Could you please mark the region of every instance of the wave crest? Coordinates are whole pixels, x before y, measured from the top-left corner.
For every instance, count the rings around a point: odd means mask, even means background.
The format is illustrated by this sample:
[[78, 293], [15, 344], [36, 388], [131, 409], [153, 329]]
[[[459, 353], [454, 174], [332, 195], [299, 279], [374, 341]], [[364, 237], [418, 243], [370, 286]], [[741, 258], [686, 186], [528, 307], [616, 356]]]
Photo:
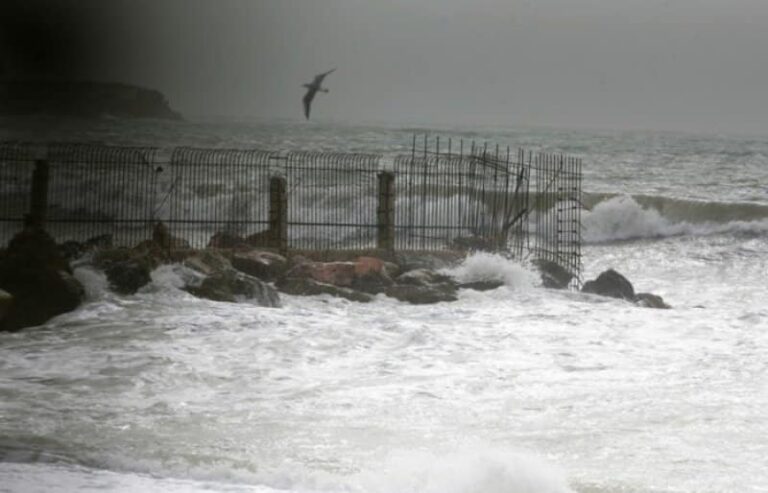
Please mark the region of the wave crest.
[[762, 235], [768, 233], [768, 207], [750, 204], [728, 204], [687, 201], [650, 197], [614, 196], [600, 201], [584, 214], [582, 220], [583, 238], [586, 243], [597, 243], [648, 238], [659, 238], [684, 235], [700, 236], [733, 233]]

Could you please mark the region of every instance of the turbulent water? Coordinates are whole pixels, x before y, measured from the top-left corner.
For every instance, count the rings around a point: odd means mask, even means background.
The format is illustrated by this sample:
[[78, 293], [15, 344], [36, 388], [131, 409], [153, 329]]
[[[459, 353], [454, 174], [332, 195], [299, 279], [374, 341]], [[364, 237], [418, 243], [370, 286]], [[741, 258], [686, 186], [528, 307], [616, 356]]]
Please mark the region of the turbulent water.
[[0, 336], [0, 491], [221, 491], [359, 493], [768, 492], [768, 283], [768, 139], [649, 133], [598, 133], [529, 129], [413, 128], [284, 123], [61, 122], [32, 119], [2, 123], [0, 139], [68, 140], [157, 145], [165, 149], [175, 145], [396, 152], [408, 149], [413, 131], [577, 155], [585, 160], [584, 273], [588, 279], [611, 267], [626, 275], [638, 290], [661, 294], [673, 310], [650, 310], [608, 298], [543, 289], [527, 268], [491, 254], [476, 254], [448, 273], [464, 280], [500, 277], [506, 285], [491, 292], [462, 291], [458, 302], [416, 307], [382, 296], [369, 305], [325, 297], [284, 297], [281, 309], [198, 300], [180, 290], [182, 268], [168, 265], [153, 272], [153, 282], [131, 297], [109, 293], [103, 276], [83, 266], [75, 272], [88, 289], [87, 304], [40, 327]]

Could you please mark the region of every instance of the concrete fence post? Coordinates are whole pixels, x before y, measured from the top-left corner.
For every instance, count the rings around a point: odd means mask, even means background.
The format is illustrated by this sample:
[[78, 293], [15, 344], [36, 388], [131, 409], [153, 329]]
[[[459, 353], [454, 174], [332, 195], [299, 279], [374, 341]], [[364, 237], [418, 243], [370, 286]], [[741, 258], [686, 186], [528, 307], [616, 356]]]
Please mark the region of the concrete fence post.
[[377, 248], [388, 251], [394, 251], [395, 247], [395, 188], [394, 190], [395, 176], [393, 172], [382, 172], [378, 174], [378, 195], [377, 218]]
[[30, 206], [29, 213], [25, 216], [24, 221], [25, 227], [36, 227], [43, 228], [46, 219], [48, 202], [49, 164], [47, 160], [35, 160], [35, 167], [32, 176], [32, 180], [30, 194]]
[[270, 240], [271, 245], [283, 253], [287, 252], [288, 246], [287, 223], [287, 215], [288, 211], [287, 202], [287, 185], [285, 177], [272, 177], [270, 180], [270, 198], [269, 221]]

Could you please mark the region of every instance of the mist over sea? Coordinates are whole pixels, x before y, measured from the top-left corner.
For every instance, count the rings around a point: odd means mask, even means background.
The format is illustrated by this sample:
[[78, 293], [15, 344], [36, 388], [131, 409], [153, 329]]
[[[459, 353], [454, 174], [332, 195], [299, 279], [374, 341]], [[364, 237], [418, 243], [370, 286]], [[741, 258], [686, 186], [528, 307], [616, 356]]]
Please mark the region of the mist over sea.
[[0, 140], [89, 142], [159, 146], [161, 159], [174, 146], [409, 153], [413, 134], [570, 154], [584, 159], [584, 280], [612, 267], [632, 281], [636, 290], [660, 294], [674, 309], [651, 310], [613, 299], [541, 288], [538, 277], [525, 266], [492, 254], [476, 254], [446, 272], [463, 280], [502, 279], [506, 285], [490, 292], [461, 291], [457, 302], [415, 307], [381, 295], [370, 305], [327, 297], [283, 297], [282, 309], [199, 300], [181, 290], [181, 266], [164, 266], [153, 272], [153, 282], [131, 297], [111, 293], [103, 276], [86, 266], [75, 270], [88, 292], [88, 301], [76, 311], [55, 318], [42, 327], [0, 336], [0, 492], [171, 491], [374, 493], [768, 492], [768, 304], [768, 138], [642, 132], [576, 131], [531, 128], [437, 127], [301, 122], [190, 122], [35, 119], [0, 119]]

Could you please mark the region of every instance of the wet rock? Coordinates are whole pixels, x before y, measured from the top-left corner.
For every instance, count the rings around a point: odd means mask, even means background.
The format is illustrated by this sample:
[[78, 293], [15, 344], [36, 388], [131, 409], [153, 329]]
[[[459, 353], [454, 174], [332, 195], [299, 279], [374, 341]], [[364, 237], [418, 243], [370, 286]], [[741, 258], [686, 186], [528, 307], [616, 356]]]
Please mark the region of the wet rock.
[[624, 276], [612, 269], [610, 269], [600, 274], [595, 280], [587, 281], [582, 288], [582, 292], [595, 294], [632, 301], [636, 298], [633, 286]]
[[468, 236], [464, 237], [456, 237], [451, 243], [451, 247], [455, 249], [469, 251], [486, 251], [490, 252], [498, 250], [498, 241], [491, 237], [475, 236]]
[[186, 258], [183, 263], [187, 267], [200, 273], [207, 276], [233, 269], [231, 262], [221, 253], [214, 250], [201, 250]]
[[84, 246], [86, 250], [101, 249], [109, 249], [113, 248], [113, 234], [104, 234], [93, 237], [89, 239], [84, 242]]
[[456, 287], [452, 284], [443, 283], [425, 286], [402, 284], [392, 286], [385, 291], [386, 295], [392, 297], [401, 301], [413, 304], [431, 304], [448, 301], [455, 301], [458, 299], [456, 293]]
[[252, 247], [271, 248], [279, 248], [280, 246], [276, 235], [274, 231], [269, 229], [249, 235], [245, 238], [245, 242]]
[[313, 279], [304, 277], [293, 277], [291, 278], [284, 278], [277, 282], [276, 286], [281, 291], [288, 294], [304, 296], [309, 296], [325, 294], [358, 302], [369, 302], [374, 298], [369, 294], [352, 289], [319, 282]]
[[4, 256], [0, 261], [0, 288], [13, 297], [13, 302], [7, 307], [7, 311], [0, 321], [0, 330], [15, 331], [23, 328], [42, 324], [54, 316], [76, 309], [84, 299], [85, 291], [82, 285], [73, 277], [68, 263], [61, 254], [54, 240], [44, 230], [37, 228], [27, 228], [12, 239]]
[[371, 294], [383, 293], [388, 288], [394, 284], [389, 272], [397, 272], [396, 266], [392, 264], [375, 257], [360, 257], [355, 261], [354, 272], [354, 277], [352, 281], [352, 288], [361, 291]]
[[236, 302], [243, 299], [257, 303], [261, 306], [270, 307], [280, 307], [279, 295], [275, 289], [254, 277], [232, 269], [228, 269], [205, 277], [198, 286], [187, 286], [186, 290], [195, 296], [215, 301], [230, 302]]
[[532, 264], [539, 270], [542, 281], [542, 285], [546, 288], [555, 289], [566, 289], [575, 276], [565, 268], [553, 261], [544, 259], [537, 259]]
[[165, 250], [174, 249], [187, 249], [191, 248], [189, 243], [183, 239], [172, 235], [165, 224], [159, 221], [153, 228], [152, 241]]
[[9, 311], [14, 301], [13, 295], [4, 290], [0, 289], [0, 325], [2, 325], [2, 321], [6, 315]]
[[470, 289], [478, 291], [488, 291], [496, 289], [504, 285], [504, 281], [500, 280], [484, 280], [482, 281], [476, 281], [464, 283], [460, 284], [458, 287], [462, 289]]
[[73, 240], [69, 240], [59, 245], [59, 251], [63, 258], [68, 261], [72, 261], [77, 259], [87, 252], [85, 246], [79, 242]]
[[456, 288], [456, 282], [449, 276], [437, 273], [431, 270], [421, 268], [410, 270], [400, 275], [396, 279], [396, 283], [402, 285], [429, 286], [442, 283], [452, 285]]
[[141, 288], [151, 282], [151, 272], [153, 267], [149, 260], [145, 258], [133, 258], [112, 263], [104, 270], [112, 290], [120, 294], [124, 294], [128, 295], [136, 293]]
[[464, 252], [450, 251], [444, 252], [432, 252], [428, 253], [422, 252], [400, 252], [395, 257], [395, 261], [401, 268], [404, 271], [419, 269], [437, 270], [451, 267], [456, 265], [462, 261], [466, 256]]
[[351, 262], [308, 262], [299, 263], [286, 272], [285, 277], [290, 279], [295, 278], [307, 278], [321, 283], [344, 287], [351, 287], [355, 276], [355, 263]]
[[233, 233], [227, 232], [216, 232], [210, 239], [207, 246], [209, 248], [220, 248], [224, 249], [245, 248], [249, 246], [245, 239]]
[[272, 252], [257, 250], [252, 250], [248, 251], [236, 252], [232, 255], [231, 262], [234, 268], [242, 272], [266, 281], [273, 281], [285, 274], [288, 264], [287, 259], [283, 256]]
[[634, 298], [634, 302], [639, 306], [650, 308], [663, 309], [669, 309], [672, 307], [666, 303], [660, 296], [649, 293], [637, 293]]

